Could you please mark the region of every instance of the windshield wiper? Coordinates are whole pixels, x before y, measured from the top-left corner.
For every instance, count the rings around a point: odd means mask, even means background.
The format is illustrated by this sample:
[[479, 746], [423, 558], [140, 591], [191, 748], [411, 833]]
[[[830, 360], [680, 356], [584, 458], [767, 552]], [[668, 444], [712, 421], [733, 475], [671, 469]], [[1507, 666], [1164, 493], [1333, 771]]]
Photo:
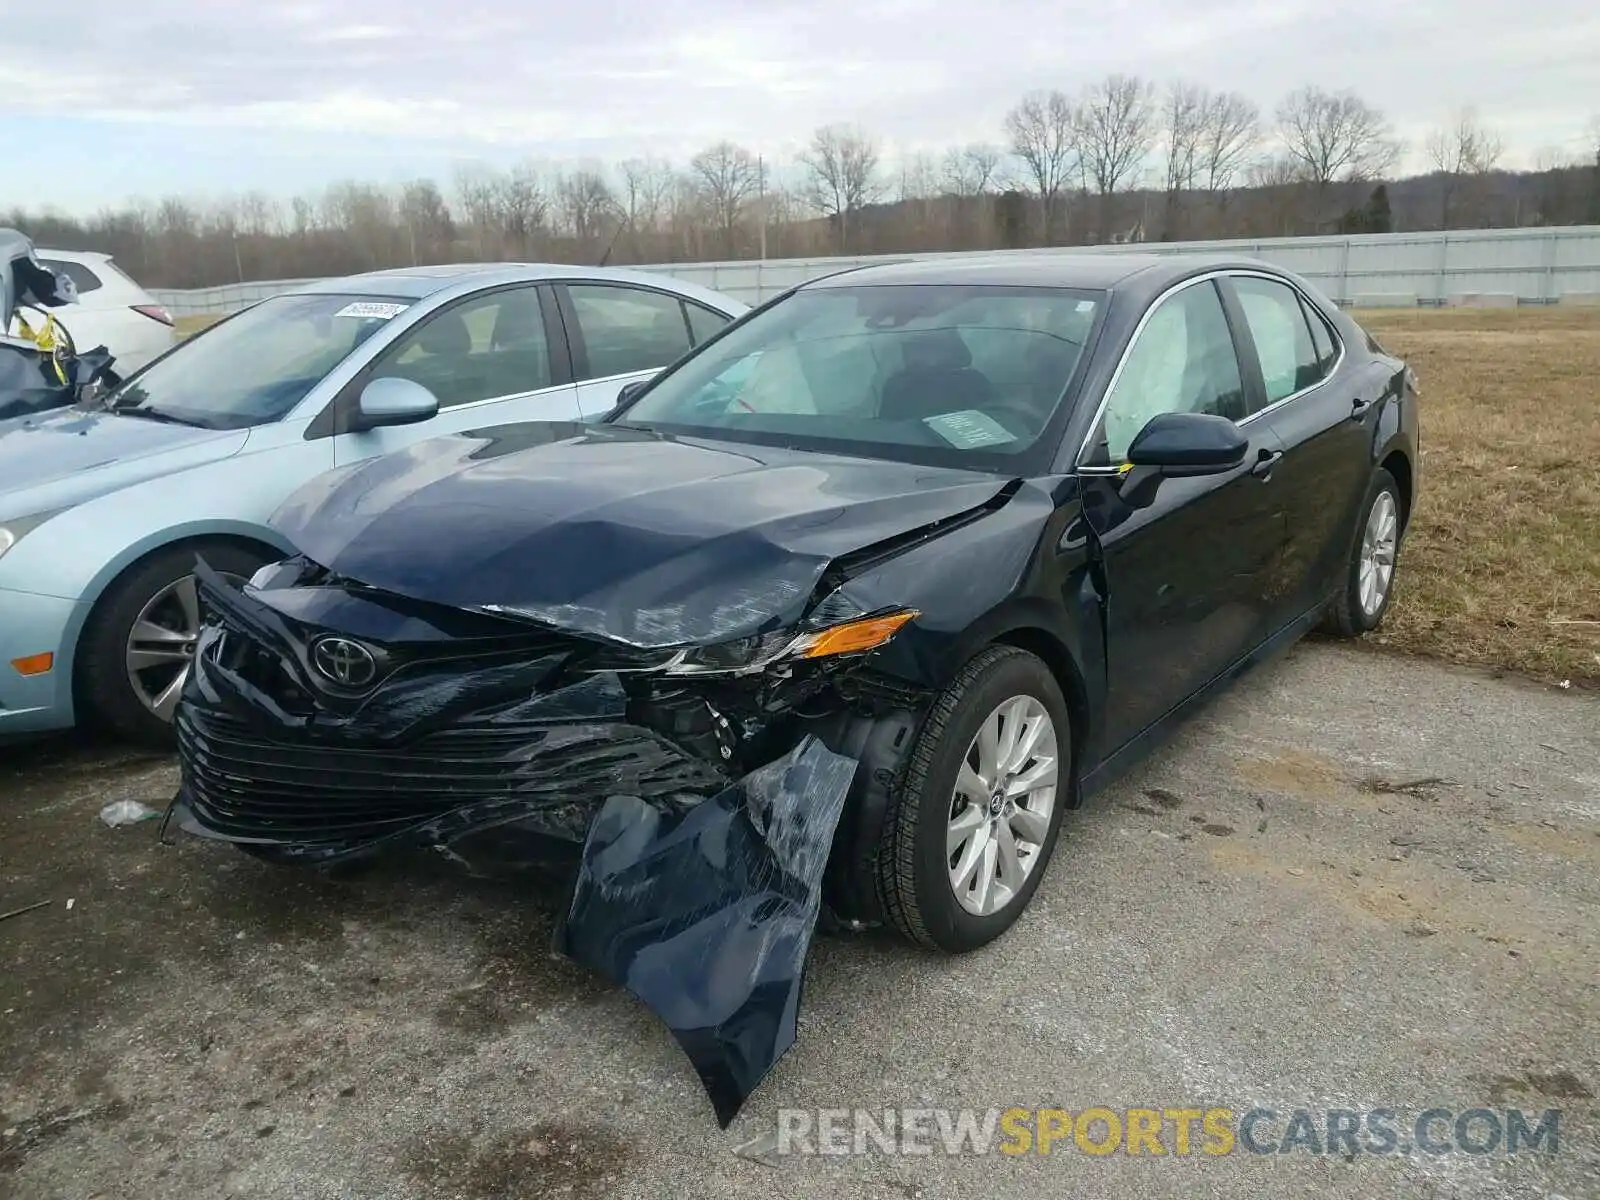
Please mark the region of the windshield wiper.
[[200, 428], [207, 428], [202, 422], [177, 416], [165, 411], [146, 406], [132, 406], [128, 407], [115, 407], [110, 410], [117, 415], [142, 418], [162, 422]]

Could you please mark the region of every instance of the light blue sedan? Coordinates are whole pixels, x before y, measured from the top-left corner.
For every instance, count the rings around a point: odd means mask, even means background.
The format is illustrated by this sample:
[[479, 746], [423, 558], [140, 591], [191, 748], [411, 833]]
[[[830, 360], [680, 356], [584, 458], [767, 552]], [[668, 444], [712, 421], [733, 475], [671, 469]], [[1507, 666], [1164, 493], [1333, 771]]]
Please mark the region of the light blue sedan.
[[192, 570], [198, 553], [223, 574], [242, 579], [293, 550], [266, 523], [281, 501], [311, 477], [440, 434], [522, 420], [592, 418], [612, 408], [623, 386], [649, 377], [748, 309], [736, 300], [670, 277], [611, 269], [530, 265], [470, 265], [405, 269], [321, 282], [262, 302], [213, 326], [160, 358], [124, 383], [106, 409], [74, 409], [0, 424], [0, 737], [65, 728], [90, 718], [131, 739], [164, 745], [200, 624]]

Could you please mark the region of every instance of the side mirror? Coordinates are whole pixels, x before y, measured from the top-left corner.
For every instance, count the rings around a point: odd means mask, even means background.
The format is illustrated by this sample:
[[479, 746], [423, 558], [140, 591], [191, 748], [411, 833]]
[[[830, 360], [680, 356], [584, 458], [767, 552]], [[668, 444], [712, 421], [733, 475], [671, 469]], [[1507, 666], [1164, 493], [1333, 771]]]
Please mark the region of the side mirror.
[[1248, 449], [1248, 437], [1233, 421], [1217, 415], [1198, 413], [1162, 413], [1152, 418], [1135, 437], [1127, 452], [1127, 459], [1132, 465], [1155, 468], [1167, 476], [1200, 476], [1221, 473], [1242, 464]]
[[412, 424], [432, 419], [439, 412], [439, 401], [429, 389], [411, 380], [397, 377], [372, 379], [360, 394], [356, 419], [352, 424], [353, 430], [360, 431], [381, 427]]

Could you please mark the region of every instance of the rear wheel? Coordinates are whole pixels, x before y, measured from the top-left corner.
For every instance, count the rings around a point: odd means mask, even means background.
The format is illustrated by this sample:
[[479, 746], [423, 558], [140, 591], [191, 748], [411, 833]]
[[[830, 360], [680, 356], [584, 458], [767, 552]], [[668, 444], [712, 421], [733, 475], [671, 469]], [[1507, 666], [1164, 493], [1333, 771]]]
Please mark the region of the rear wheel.
[[1382, 623], [1391, 602], [1402, 526], [1400, 493], [1396, 481], [1387, 469], [1379, 468], [1373, 476], [1361, 513], [1361, 522], [1356, 530], [1341, 590], [1332, 603], [1323, 624], [1325, 630], [1338, 636], [1353, 637], [1372, 631]]
[[266, 554], [228, 542], [200, 542], [167, 547], [136, 564], [110, 586], [87, 623], [80, 643], [76, 692], [81, 708], [121, 738], [158, 748], [170, 748], [174, 739], [172, 722], [200, 630], [200, 613], [194, 567], [197, 555], [226, 578], [241, 583], [271, 559]]
[[1071, 761], [1071, 731], [1066, 703], [1051, 670], [1036, 656], [1012, 647], [992, 647], [973, 658], [938, 699], [924, 723], [887, 816], [878, 880], [883, 907], [893, 925], [913, 941], [948, 952], [968, 952], [1000, 936], [1015, 922], [1036, 892], [1054, 847], [1066, 799]]

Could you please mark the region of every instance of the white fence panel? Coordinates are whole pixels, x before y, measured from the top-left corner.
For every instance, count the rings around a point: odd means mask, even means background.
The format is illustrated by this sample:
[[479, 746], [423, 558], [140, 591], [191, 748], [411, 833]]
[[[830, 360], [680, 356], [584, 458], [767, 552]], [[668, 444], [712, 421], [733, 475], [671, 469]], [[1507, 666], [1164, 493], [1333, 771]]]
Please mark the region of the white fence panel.
[[[1187, 253], [1226, 253], [1255, 257], [1301, 274], [1341, 304], [1363, 295], [1414, 295], [1423, 303], [1441, 303], [1451, 295], [1475, 292], [1511, 293], [1524, 303], [1558, 303], [1563, 294], [1591, 295], [1600, 291], [1600, 225], [1556, 228], [1460, 231], [1057, 248], [1050, 250], [991, 251], [645, 265], [636, 269], [671, 275], [708, 286], [751, 304], [810, 279], [858, 265], [909, 259], [970, 257], [976, 254]], [[179, 316], [235, 311], [268, 296], [294, 290], [308, 279], [250, 282], [193, 290], [154, 289], [158, 301]]]

